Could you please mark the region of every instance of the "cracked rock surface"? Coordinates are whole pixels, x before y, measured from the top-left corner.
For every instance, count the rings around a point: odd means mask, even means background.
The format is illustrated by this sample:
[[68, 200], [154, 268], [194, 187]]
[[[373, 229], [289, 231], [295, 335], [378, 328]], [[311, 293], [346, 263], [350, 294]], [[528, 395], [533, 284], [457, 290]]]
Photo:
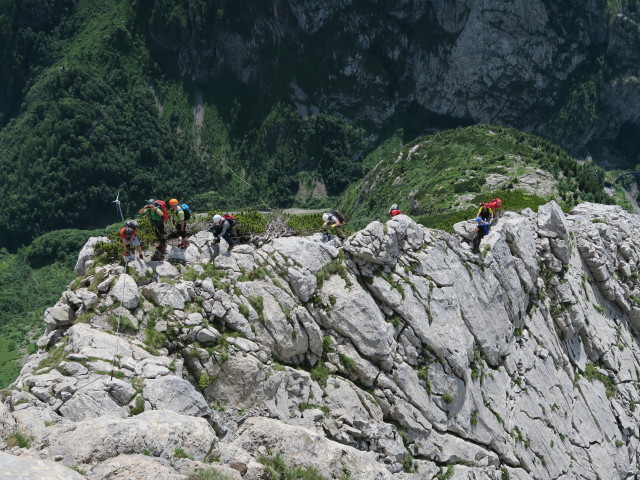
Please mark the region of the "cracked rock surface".
[[632, 479], [638, 472], [640, 381], [640, 217], [611, 206], [581, 204], [566, 215], [553, 201], [535, 212], [507, 213], [482, 241], [479, 254], [472, 253], [464, 238], [420, 226], [404, 215], [383, 223], [374, 222], [341, 244], [321, 236], [280, 238], [258, 248], [245, 245], [216, 254], [206, 250], [207, 232], [199, 233], [175, 266], [166, 262], [132, 263], [126, 273], [121, 265], [95, 265], [89, 240], [75, 269], [81, 276], [44, 315], [44, 334], [13, 385], [1, 393], [0, 418], [0, 455], [27, 472], [41, 469], [44, 462], [55, 462], [61, 478], [116, 479], [186, 479], [199, 469], [211, 469], [228, 478], [271, 479], [263, 459], [278, 455], [289, 466], [314, 467], [327, 478], [374, 479]]

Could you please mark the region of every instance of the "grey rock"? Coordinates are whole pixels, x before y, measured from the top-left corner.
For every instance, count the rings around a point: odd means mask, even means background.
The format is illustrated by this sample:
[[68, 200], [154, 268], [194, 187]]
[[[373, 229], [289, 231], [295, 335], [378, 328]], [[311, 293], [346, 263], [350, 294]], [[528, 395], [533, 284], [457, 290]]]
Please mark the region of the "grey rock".
[[117, 455], [150, 453], [154, 456], [170, 459], [177, 448], [182, 448], [188, 454], [201, 461], [215, 443], [215, 436], [205, 419], [181, 415], [171, 411], [154, 410], [144, 412], [132, 418], [115, 418], [111, 416], [104, 416], [61, 427], [56, 426], [50, 427], [51, 431], [49, 451], [67, 455], [76, 463], [101, 462]]
[[206, 327], [198, 332], [196, 336], [197, 341], [201, 344], [204, 345], [215, 343], [221, 335], [215, 328], [211, 327]]
[[80, 276], [85, 275], [92, 264], [93, 263], [92, 259], [94, 255], [94, 248], [96, 243], [101, 242], [109, 242], [108, 237], [90, 237], [85, 244], [81, 250], [79, 254], [78, 259], [74, 268], [75, 274]]
[[26, 455], [22, 456], [15, 456], [4, 452], [0, 452], [0, 479], [5, 480], [84, 480], [86, 477], [66, 467], [47, 460], [43, 460]]
[[142, 292], [145, 297], [154, 303], [159, 306], [166, 306], [180, 310], [184, 309], [186, 298], [185, 292], [173, 285], [166, 283], [152, 283], [142, 288]]
[[204, 398], [200, 392], [196, 391], [194, 387], [187, 381], [174, 376], [165, 376], [160, 378], [145, 381], [145, 386], [143, 391], [143, 395], [146, 401], [152, 405], [154, 409], [161, 410], [171, 410], [183, 415], [188, 415], [197, 417], [210, 416], [211, 411]]
[[113, 397], [119, 404], [123, 406], [128, 404], [136, 394], [136, 390], [128, 383], [117, 379], [113, 379], [106, 383], [105, 386], [111, 397]]
[[50, 332], [60, 327], [72, 324], [75, 318], [75, 314], [73, 310], [69, 305], [62, 303], [57, 303], [54, 307], [46, 308], [44, 315], [44, 320], [47, 327], [47, 331]]

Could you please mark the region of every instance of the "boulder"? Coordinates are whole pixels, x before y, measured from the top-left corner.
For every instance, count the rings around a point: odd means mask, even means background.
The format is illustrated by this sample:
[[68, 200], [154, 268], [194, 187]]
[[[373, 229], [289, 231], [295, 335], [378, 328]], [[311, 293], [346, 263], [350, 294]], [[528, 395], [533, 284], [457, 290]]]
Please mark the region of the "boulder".
[[376, 480], [391, 479], [392, 475], [385, 467], [377, 462], [375, 454], [371, 452], [363, 452], [351, 447], [329, 440], [314, 431], [301, 427], [285, 424], [276, 420], [262, 417], [253, 417], [244, 422], [238, 431], [238, 437], [230, 444], [247, 451], [257, 451], [263, 448], [267, 448], [271, 451], [279, 454], [288, 465], [300, 467], [314, 466], [329, 478], [340, 478], [347, 474], [354, 480]]
[[154, 409], [161, 410], [170, 410], [182, 415], [188, 415], [196, 417], [211, 416], [211, 411], [204, 398], [187, 380], [170, 375], [145, 381], [145, 386], [142, 394], [146, 401], [150, 403]]
[[85, 480], [86, 477], [62, 465], [57, 464], [53, 461], [43, 460], [26, 455], [20, 456], [15, 456], [4, 452], [0, 452], [0, 480]]
[[50, 444], [45, 450], [51, 455], [62, 455], [69, 458], [75, 463], [101, 462], [118, 455], [148, 453], [153, 456], [171, 460], [176, 449], [180, 448], [197, 460], [202, 460], [215, 444], [216, 437], [206, 420], [190, 416], [180, 415], [172, 411], [162, 410], [145, 411], [135, 417], [125, 418], [115, 418], [111, 416], [103, 416], [68, 425], [51, 427]]
[[96, 243], [100, 242], [104, 242], [108, 243], [109, 241], [107, 237], [90, 237], [85, 244], [78, 255], [78, 259], [75, 266], [74, 270], [75, 274], [81, 276], [85, 275], [90, 267], [93, 263], [92, 259], [94, 255], [94, 248]]
[[152, 283], [142, 288], [142, 293], [147, 299], [159, 306], [166, 306], [180, 310], [184, 309], [185, 305], [186, 297], [182, 290], [171, 284], [162, 282], [160, 283]]
[[130, 276], [126, 274], [122, 274], [117, 279], [115, 283], [111, 288], [110, 295], [114, 302], [119, 302], [124, 307], [128, 309], [133, 309], [137, 307], [140, 301], [140, 295], [138, 291], [138, 287], [134, 279]]

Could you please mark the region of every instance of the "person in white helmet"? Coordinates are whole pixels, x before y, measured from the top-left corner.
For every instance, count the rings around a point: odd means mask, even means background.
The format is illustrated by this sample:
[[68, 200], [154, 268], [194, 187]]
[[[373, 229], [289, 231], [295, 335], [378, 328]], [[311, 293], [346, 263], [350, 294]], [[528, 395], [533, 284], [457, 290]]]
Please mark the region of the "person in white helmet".
[[344, 233], [340, 226], [345, 224], [344, 216], [339, 212], [335, 211], [330, 213], [324, 213], [322, 216], [323, 224], [323, 228], [326, 234], [329, 235], [329, 228], [334, 228], [337, 233], [341, 239], [344, 239]]
[[219, 244], [220, 238], [224, 238], [228, 244], [228, 250], [232, 250], [235, 244], [232, 234], [231, 229], [235, 223], [230, 220], [235, 218], [231, 215], [226, 216], [215, 214], [212, 219], [212, 222], [208, 230], [214, 234], [214, 242]]

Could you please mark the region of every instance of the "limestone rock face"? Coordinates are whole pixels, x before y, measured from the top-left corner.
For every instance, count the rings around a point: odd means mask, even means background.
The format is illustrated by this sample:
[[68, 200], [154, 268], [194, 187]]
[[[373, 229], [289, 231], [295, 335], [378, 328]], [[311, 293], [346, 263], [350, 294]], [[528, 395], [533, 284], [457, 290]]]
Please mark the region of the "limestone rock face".
[[35, 457], [82, 470], [88, 479], [182, 479], [209, 468], [234, 479], [264, 480], [268, 474], [258, 458], [278, 455], [290, 467], [314, 467], [327, 478], [414, 480], [439, 477], [490, 479], [632, 478], [638, 472], [640, 436], [640, 395], [637, 388], [640, 354], [640, 218], [616, 207], [582, 203], [567, 215], [552, 201], [535, 212], [505, 213], [482, 241], [481, 253], [471, 253], [467, 234], [451, 235], [422, 227], [403, 214], [385, 223], [373, 222], [341, 244], [321, 236], [278, 238], [259, 247], [244, 245], [227, 252], [205, 255], [207, 235], [196, 236], [185, 265], [160, 262], [147, 266], [156, 273], [136, 282], [119, 265], [98, 266], [44, 314], [45, 331], [14, 384], [3, 392], [0, 404], [0, 449], [10, 454]]
[[[580, 147], [595, 138], [615, 140], [625, 124], [636, 123], [640, 91], [635, 83], [618, 79], [634, 77], [638, 59], [636, 22], [623, 6], [614, 8], [594, 2], [539, 0], [516, 0], [505, 2], [435, 0], [428, 2], [388, 1], [374, 9], [360, 8], [351, 0], [308, 0], [295, 2], [276, 0], [267, 8], [252, 8], [232, 25], [217, 17], [216, 6], [199, 10], [195, 5], [185, 6], [176, 14], [191, 21], [182, 23], [156, 14], [150, 22], [150, 35], [157, 46], [176, 54], [183, 77], [203, 83], [225, 71], [250, 88], [259, 88], [273, 80], [274, 65], [269, 53], [282, 44], [290, 45], [290, 55], [299, 59], [295, 73], [276, 69], [278, 81], [289, 86], [292, 100], [303, 116], [328, 109], [354, 119], [380, 125], [412, 104], [452, 120], [508, 125], [554, 138], [565, 146]], [[600, 73], [602, 60], [616, 73], [596, 88], [601, 114], [591, 120], [581, 109], [564, 129], [541, 112], [559, 112], [571, 108], [571, 100], [562, 93], [571, 90], [580, 71]], [[601, 53], [596, 57], [591, 50], [597, 46]], [[331, 90], [318, 87], [331, 82]], [[252, 28], [255, 35], [244, 34]], [[422, 32], [440, 32], [431, 36]], [[217, 28], [207, 28], [213, 21]]]

